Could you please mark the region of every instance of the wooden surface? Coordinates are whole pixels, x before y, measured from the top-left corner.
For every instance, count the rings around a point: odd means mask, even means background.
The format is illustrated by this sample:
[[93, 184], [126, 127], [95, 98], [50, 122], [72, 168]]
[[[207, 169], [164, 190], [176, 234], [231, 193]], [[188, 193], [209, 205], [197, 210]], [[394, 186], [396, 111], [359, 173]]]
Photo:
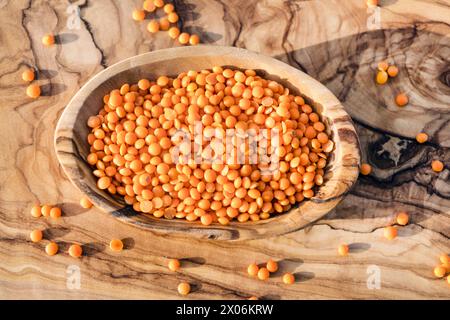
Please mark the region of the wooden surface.
[[[364, 159], [374, 166], [373, 174], [359, 179], [354, 189], [334, 211], [311, 227], [285, 236], [233, 243], [154, 235], [124, 224], [97, 209], [83, 210], [78, 205], [80, 194], [67, 178], [59, 166], [53, 149], [53, 133], [57, 120], [65, 106], [81, 85], [105, 67], [130, 56], [174, 45], [166, 34], [148, 35], [144, 25], [133, 22], [130, 17], [133, 6], [141, 1], [80, 1], [81, 15], [80, 29], [68, 29], [67, 1], [4, 1], [0, 2], [0, 103], [2, 110], [0, 121], [1, 152], [0, 193], [0, 298], [179, 298], [176, 292], [177, 283], [185, 279], [196, 286], [189, 298], [208, 299], [241, 299], [253, 295], [270, 299], [375, 298], [379, 299], [404, 298], [450, 299], [450, 289], [446, 281], [433, 278], [432, 270], [442, 252], [450, 253], [450, 211], [449, 46], [450, 3], [446, 0], [383, 0], [381, 11], [381, 25], [386, 31], [368, 30], [367, 21], [370, 15], [364, 1], [295, 1], [273, 0], [223, 1], [203, 0], [175, 1], [185, 29], [199, 32], [206, 43], [243, 47], [279, 58], [319, 79], [339, 97], [356, 123]], [[44, 228], [46, 237], [60, 242], [64, 252], [70, 242], [84, 243], [87, 256], [75, 261], [65, 253], [52, 257], [44, 256], [44, 243], [30, 244], [28, 234], [34, 228]], [[281, 261], [278, 274], [265, 283], [246, 277], [245, 266], [253, 261], [262, 262], [270, 257]], [[374, 64], [388, 54], [400, 68], [400, 75], [383, 88], [373, 85]], [[43, 85], [44, 97], [32, 101], [25, 97], [25, 85], [19, 77], [27, 65], [36, 65], [41, 71], [39, 83]], [[58, 221], [31, 218], [29, 207], [36, 201], [43, 203], [61, 203], [65, 216]], [[400, 209], [410, 211], [411, 223], [400, 230], [398, 238], [390, 242], [382, 238], [382, 229]], [[81, 289], [69, 290], [66, 285], [68, 266], [74, 264], [81, 268]], [[369, 289], [366, 284], [368, 266], [380, 268], [381, 289]], [[393, 94], [398, 90], [408, 91], [412, 104], [402, 109], [393, 106]], [[60, 34], [61, 45], [44, 49], [40, 42], [42, 35], [50, 31]], [[118, 255], [109, 251], [107, 245], [112, 237], [125, 239], [127, 249]], [[166, 257], [184, 258], [182, 271], [174, 275], [166, 269]], [[285, 271], [295, 272], [298, 281], [292, 286], [283, 286], [279, 274]], [[432, 141], [424, 145], [417, 145], [412, 138], [421, 129], [432, 135]], [[430, 160], [440, 158], [447, 166], [439, 175], [430, 171]], [[343, 242], [352, 244], [350, 257], [337, 257], [336, 247]]]
[[[71, 100], [62, 113], [55, 131], [55, 148], [57, 156], [65, 173], [84, 194], [93, 201], [96, 207], [110, 213], [126, 223], [160, 233], [175, 234], [214, 240], [240, 240], [262, 238], [285, 234], [299, 229], [321, 218], [336, 206], [358, 179], [360, 156], [359, 143], [353, 123], [340, 102], [326, 87], [306, 74], [276, 59], [235, 47], [200, 45], [202, 46], [172, 48], [146, 53], [123, 60], [92, 78]], [[273, 215], [270, 219], [249, 223], [232, 222], [225, 227], [216, 222], [210, 226], [203, 226], [200, 222], [190, 223], [183, 219], [157, 219], [152, 216], [134, 211], [132, 206], [125, 206], [122, 196], [114, 197], [97, 187], [97, 180], [92, 173], [92, 167], [85, 161], [90, 152], [86, 138], [90, 131], [86, 124], [89, 117], [98, 113], [104, 95], [112, 90], [120, 87], [125, 83], [137, 83], [141, 78], [153, 79], [158, 75], [175, 75], [188, 70], [204, 70], [212, 66], [234, 66], [243, 70], [248, 69], [260, 70], [266, 79], [276, 79], [284, 86], [296, 90], [295, 94], [302, 94], [311, 106], [320, 112], [322, 119], [328, 126], [328, 134], [333, 140], [334, 147], [330, 148], [327, 161], [326, 173], [323, 184], [316, 188], [315, 196], [290, 210], [288, 214]]]

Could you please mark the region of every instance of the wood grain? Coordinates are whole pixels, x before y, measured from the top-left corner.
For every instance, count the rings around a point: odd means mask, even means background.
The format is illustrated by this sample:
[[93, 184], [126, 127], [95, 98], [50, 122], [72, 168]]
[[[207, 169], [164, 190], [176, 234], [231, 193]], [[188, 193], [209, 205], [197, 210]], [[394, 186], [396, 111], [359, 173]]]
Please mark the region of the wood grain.
[[[353, 185], [358, 177], [360, 156], [359, 142], [351, 119], [335, 96], [324, 86], [306, 74], [275, 59], [245, 50], [232, 47], [202, 45], [193, 47], [174, 48], [156, 51], [132, 57], [114, 65], [95, 76], [78, 91], [68, 104], [61, 116], [55, 131], [55, 149], [63, 169], [71, 181], [99, 208], [132, 225], [162, 233], [179, 234], [213, 240], [239, 240], [261, 238], [293, 232], [321, 218], [338, 204]], [[158, 219], [148, 215], [135, 212], [131, 206], [126, 206], [121, 196], [114, 197], [104, 191], [98, 189], [91, 167], [86, 161], [89, 150], [86, 138], [89, 132], [86, 122], [89, 117], [97, 114], [105, 94], [125, 83], [136, 83], [142, 78], [155, 79], [160, 75], [174, 76], [187, 70], [203, 70], [215, 66], [232, 66], [241, 70], [250, 69], [257, 70], [265, 79], [277, 81], [296, 95], [302, 94], [306, 100], [321, 115], [322, 121], [328, 125], [328, 135], [332, 138], [334, 145], [330, 153], [323, 185], [317, 188], [315, 196], [308, 201], [303, 201], [285, 214], [277, 215], [267, 220], [242, 224], [235, 221], [224, 227], [218, 223], [205, 227], [200, 224], [179, 220]]]
[[[1, 153], [0, 188], [0, 298], [180, 298], [176, 293], [177, 282], [185, 280], [197, 285], [189, 298], [208, 299], [241, 299], [253, 295], [270, 299], [376, 298], [381, 299], [450, 299], [450, 291], [446, 282], [434, 278], [432, 270], [442, 252], [450, 253], [450, 219], [448, 99], [448, 31], [450, 8], [448, 1], [411, 0], [381, 0], [381, 30], [367, 30], [367, 21], [370, 15], [363, 0], [281, 1], [223, 1], [203, 0], [175, 1], [184, 29], [200, 32], [207, 43], [242, 47], [281, 59], [320, 80], [336, 94], [355, 121], [361, 144], [363, 160], [373, 164], [374, 170], [371, 176], [360, 178], [350, 194], [325, 218], [306, 229], [282, 236], [234, 243], [202, 240], [168, 235], [160, 236], [120, 223], [96, 209], [84, 210], [77, 205], [81, 195], [62, 171], [53, 150], [53, 133], [60, 114], [71, 98], [85, 82], [107, 66], [133, 55], [176, 45], [164, 34], [149, 35], [144, 25], [131, 22], [130, 14], [135, 2], [124, 0], [80, 1], [81, 21], [79, 29], [67, 29], [69, 1], [1, 1], [0, 56], [0, 103], [4, 115], [0, 120]], [[253, 261], [262, 262], [270, 257], [281, 260], [279, 274], [289, 270], [297, 275], [297, 283], [286, 288], [278, 275], [263, 283], [245, 276], [245, 266]], [[399, 77], [382, 88], [374, 86], [374, 62], [387, 57], [393, 57], [400, 69]], [[19, 77], [25, 67], [34, 65], [40, 69], [39, 82], [44, 86], [43, 97], [33, 101], [24, 97], [25, 85]], [[46, 238], [61, 242], [64, 253], [50, 258], [42, 253], [45, 242], [34, 245], [28, 241], [28, 233], [35, 228], [46, 228]], [[58, 221], [31, 218], [29, 208], [34, 203], [61, 203], [65, 216]], [[398, 238], [391, 242], [383, 239], [382, 230], [400, 209], [410, 211], [411, 223], [400, 230]], [[74, 264], [81, 268], [81, 290], [70, 290], [66, 287], [67, 267]], [[49, 31], [68, 35], [64, 43], [53, 48], [43, 48], [40, 43], [41, 36]], [[411, 105], [401, 110], [392, 107], [392, 92], [404, 87], [411, 96]], [[381, 289], [367, 288], [367, 267], [377, 265], [381, 272]], [[74, 242], [84, 244], [87, 255], [75, 261], [65, 253], [68, 244]], [[127, 239], [127, 249], [118, 255], [108, 251], [107, 244], [112, 237]], [[166, 269], [166, 257], [184, 258], [182, 271], [174, 275]], [[426, 130], [433, 137], [430, 143], [419, 145], [412, 138], [419, 130]], [[346, 259], [336, 256], [336, 247], [343, 242], [352, 244], [352, 252]], [[430, 160], [438, 158], [446, 164], [446, 169], [437, 175], [430, 170]]]

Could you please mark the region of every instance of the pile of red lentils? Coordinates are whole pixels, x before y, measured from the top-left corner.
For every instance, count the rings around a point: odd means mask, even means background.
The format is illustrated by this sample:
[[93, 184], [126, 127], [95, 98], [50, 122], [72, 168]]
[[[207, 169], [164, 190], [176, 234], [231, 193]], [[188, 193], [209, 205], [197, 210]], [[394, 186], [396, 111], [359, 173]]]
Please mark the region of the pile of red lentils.
[[[328, 154], [333, 148], [333, 144], [325, 131], [326, 127], [312, 107], [300, 96], [291, 94], [289, 90], [277, 82], [264, 79], [251, 70], [240, 71], [215, 67], [211, 70], [189, 71], [180, 74], [174, 79], [161, 75], [155, 82], [144, 78], [136, 84], [127, 84], [105, 95], [103, 101], [104, 105], [98, 115], [89, 117], [87, 124], [92, 130], [87, 139], [91, 148], [86, 160], [93, 166], [99, 188], [124, 197], [125, 202], [138, 211], [158, 217], [185, 219], [189, 221], [200, 220], [203, 225], [208, 225], [215, 221], [225, 225], [235, 218], [238, 222], [257, 221], [288, 210], [296, 203], [314, 196], [314, 187], [322, 184]], [[215, 130], [223, 133], [228, 129], [246, 130], [279, 129], [280, 145], [277, 151], [280, 166], [272, 175], [262, 175], [261, 171], [268, 167], [269, 163], [250, 164], [246, 158], [246, 164], [206, 162], [199, 164], [190, 161], [186, 164], [174, 163], [171, 153], [176, 146], [182, 150], [191, 148], [191, 144], [175, 142], [171, 138], [178, 129], [194, 135], [194, 123], [201, 121], [204, 136]], [[268, 137], [263, 137], [258, 146], [269, 145]], [[241, 147], [236, 136], [232, 140], [235, 148]], [[203, 147], [207, 147], [210, 143], [204, 138]]]

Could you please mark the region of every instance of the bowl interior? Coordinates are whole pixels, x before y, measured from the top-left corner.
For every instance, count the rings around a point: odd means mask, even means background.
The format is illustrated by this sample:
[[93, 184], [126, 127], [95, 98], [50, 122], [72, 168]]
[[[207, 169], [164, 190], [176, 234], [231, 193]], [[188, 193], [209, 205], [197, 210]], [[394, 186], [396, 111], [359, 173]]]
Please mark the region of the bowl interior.
[[[122, 221], [157, 232], [190, 234], [202, 238], [233, 240], [255, 238], [285, 233], [297, 230], [318, 219], [335, 207], [357, 178], [360, 157], [357, 136], [350, 118], [336, 97], [324, 86], [304, 73], [277, 60], [241, 49], [226, 47], [197, 46], [161, 50], [133, 57], [118, 63], [101, 72], [84, 85], [72, 99], [60, 118], [55, 135], [55, 148], [62, 167], [73, 183], [93, 201], [95, 205], [111, 213]], [[96, 180], [92, 173], [92, 169], [85, 160], [89, 152], [89, 147], [86, 139], [90, 129], [85, 125], [89, 116], [97, 114], [103, 106], [103, 96], [110, 91], [119, 87], [125, 83], [134, 83], [143, 78], [154, 79], [161, 75], [174, 76], [184, 71], [207, 69], [217, 65], [230, 67], [234, 69], [255, 69], [260, 76], [279, 82], [296, 94], [301, 94], [320, 115], [327, 127], [327, 131], [335, 145], [328, 160], [323, 185], [316, 189], [316, 195], [311, 199], [303, 202], [288, 212], [276, 215], [269, 219], [256, 222], [239, 223], [233, 222], [228, 226], [214, 225], [205, 227], [198, 224], [177, 220], [157, 219], [151, 216], [136, 212], [130, 207], [125, 205], [120, 197], [114, 197], [96, 187]]]

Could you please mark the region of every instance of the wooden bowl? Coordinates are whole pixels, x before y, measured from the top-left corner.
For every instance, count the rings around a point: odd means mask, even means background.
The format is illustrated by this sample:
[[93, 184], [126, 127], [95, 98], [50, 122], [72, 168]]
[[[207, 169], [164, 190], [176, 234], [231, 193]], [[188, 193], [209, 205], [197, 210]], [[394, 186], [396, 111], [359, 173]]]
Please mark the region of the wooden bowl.
[[[228, 240], [249, 239], [279, 235], [297, 230], [322, 217], [339, 203], [357, 179], [359, 170], [360, 155], [358, 138], [350, 117], [336, 97], [323, 85], [306, 74], [278, 60], [242, 49], [231, 47], [209, 46], [196, 46], [166, 49], [147, 53], [126, 59], [102, 71], [86, 83], [71, 100], [59, 119], [55, 134], [55, 147], [58, 158], [66, 174], [73, 183], [100, 208], [126, 223], [158, 233], [172, 234], [183, 234], [200, 238]], [[233, 222], [226, 226], [215, 224], [206, 227], [197, 222], [160, 219], [136, 212], [129, 206], [125, 206], [121, 198], [115, 197], [97, 188], [96, 181], [90, 166], [85, 160], [89, 150], [87, 139], [89, 129], [86, 125], [88, 117], [96, 114], [103, 106], [102, 97], [111, 90], [119, 87], [124, 83], [135, 83], [142, 78], [154, 79], [161, 74], [174, 76], [184, 71], [206, 69], [216, 65], [255, 70], [267, 79], [273, 79], [283, 84], [296, 94], [300, 93], [321, 115], [322, 119], [328, 126], [328, 132], [336, 145], [330, 156], [323, 185], [317, 188], [315, 196], [287, 212], [262, 221], [241, 223]]]

